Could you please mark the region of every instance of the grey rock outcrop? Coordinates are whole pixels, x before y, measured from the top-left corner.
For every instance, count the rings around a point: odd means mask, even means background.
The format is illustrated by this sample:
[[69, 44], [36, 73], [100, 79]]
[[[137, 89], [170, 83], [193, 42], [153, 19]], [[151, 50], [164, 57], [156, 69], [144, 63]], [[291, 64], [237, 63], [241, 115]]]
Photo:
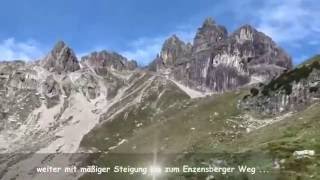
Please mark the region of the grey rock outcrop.
[[46, 100], [46, 104], [48, 108], [52, 107], [58, 104], [60, 100], [61, 90], [60, 91], [60, 86], [56, 80], [54, 79], [53, 75], [49, 75], [45, 80], [42, 85], [42, 93], [44, 96]]
[[59, 41], [54, 47], [53, 49], [40, 63], [44, 68], [52, 72], [62, 73], [65, 72], [72, 72], [76, 71], [80, 69], [79, 63], [75, 54], [73, 50], [66, 45], [63, 41]]
[[281, 113], [285, 113], [291, 111], [298, 111], [302, 109], [315, 102], [318, 102], [320, 98], [320, 57], [315, 57], [312, 63], [297, 68], [291, 71], [286, 72], [281, 75], [277, 78], [272, 80], [271, 82], [265, 85], [260, 85], [260, 87], [252, 88], [251, 90], [251, 94], [245, 96], [240, 104], [241, 108], [249, 111], [253, 111], [263, 115], [277, 115]]
[[[171, 37], [164, 44], [161, 53], [150, 65], [150, 69], [167, 75], [194, 89], [205, 91], [213, 91], [220, 92], [234, 89], [254, 81], [268, 81], [279, 75], [284, 71], [292, 68], [291, 58], [280, 48], [273, 42], [271, 38], [247, 25], [241, 27], [229, 36], [228, 35], [226, 28], [217, 24], [209, 17], [198, 30], [192, 45], [186, 45], [181, 40], [177, 41], [173, 41], [179, 43], [172, 43]], [[184, 48], [185, 51], [179, 50]], [[178, 39], [176, 36], [174, 39]]]
[[89, 55], [85, 56], [81, 58], [81, 63], [85, 66], [87, 66], [94, 69], [99, 73], [103, 73], [107, 72], [107, 68], [112, 68], [118, 70], [133, 70], [137, 68], [137, 62], [133, 60], [130, 61], [126, 58], [119, 54], [114, 52], [109, 52], [104, 50], [99, 52], [94, 52]]
[[128, 70], [136, 70], [134, 69], [138, 68], [138, 64], [136, 60], [129, 60], [128, 62], [127, 60], [126, 66]]

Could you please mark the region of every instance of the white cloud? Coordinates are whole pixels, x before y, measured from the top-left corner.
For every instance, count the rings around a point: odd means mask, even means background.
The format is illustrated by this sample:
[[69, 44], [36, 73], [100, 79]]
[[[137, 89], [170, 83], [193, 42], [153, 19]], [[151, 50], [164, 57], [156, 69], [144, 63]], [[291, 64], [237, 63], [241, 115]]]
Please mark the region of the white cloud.
[[33, 40], [29, 40], [24, 42], [16, 41], [15, 38], [9, 38], [0, 42], [0, 60], [34, 60], [44, 55], [44, 51], [40, 48], [40, 44]]
[[310, 40], [309, 42], [308, 40], [308, 44], [312, 46], [315, 46], [320, 44], [320, 40]]
[[158, 37], [154, 38], [141, 38], [131, 43], [131, 45], [129, 45], [133, 48], [130, 50], [124, 51], [119, 53], [130, 59], [132, 59], [136, 60], [142, 65], [146, 65], [154, 59], [156, 55], [160, 50], [163, 42], [163, 38], [159, 38]]
[[[194, 15], [192, 19], [184, 24], [180, 25], [177, 25], [176, 30], [166, 34], [158, 35], [151, 37], [141, 37], [129, 42], [126, 49], [115, 49], [115, 51], [127, 57], [127, 58], [137, 60], [142, 65], [146, 65], [152, 61], [160, 51], [165, 40], [173, 34], [175, 34], [180, 38], [186, 42], [192, 42], [195, 33], [199, 24], [193, 24], [202, 20], [206, 16], [213, 16], [213, 18], [217, 17], [224, 16], [226, 12], [230, 15], [232, 22], [217, 22], [223, 25], [229, 24], [250, 23], [254, 25], [259, 30], [265, 33], [274, 39], [276, 42], [289, 49], [302, 49], [306, 45], [314, 46], [320, 44], [320, 36], [318, 37], [320, 30], [320, 7], [318, 4], [317, 0], [270, 0], [266, 1], [248, 0], [235, 1], [233, 0], [227, 0], [222, 3], [218, 3], [208, 11], [203, 12], [203, 14]], [[80, 53], [78, 57], [85, 55], [89, 52]], [[93, 50], [107, 49], [105, 48], [94, 48]], [[300, 43], [304, 41], [306, 43]]]
[[149, 38], [143, 37], [138, 39], [130, 43], [129, 44], [130, 50], [126, 50], [119, 53], [130, 59], [132, 59], [136, 60], [142, 65], [146, 65], [150, 63], [156, 56], [160, 51], [163, 43], [168, 38], [173, 34], [177, 35], [180, 39], [186, 42], [192, 42], [194, 35], [194, 29], [190, 30], [186, 30], [183, 28], [189, 27], [191, 26], [179, 26], [177, 31], [172, 32], [162, 36], [152, 37], [147, 37]]
[[[258, 29], [263, 32], [270, 36], [278, 42], [290, 43], [295, 41], [302, 40], [311, 36], [315, 36], [316, 31], [320, 29], [320, 19], [318, 18], [320, 15], [320, 9], [317, 10], [313, 9], [312, 4], [318, 4], [318, 2], [313, 1], [297, 0], [269, 0], [264, 4], [255, 17], [258, 23]], [[317, 36], [313, 38], [318, 38]]]
[[[289, 47], [295, 49], [299, 48], [300, 49], [305, 45], [318, 45], [320, 38], [318, 35], [320, 31], [320, 7], [318, 4], [317, 0], [272, 0], [264, 1], [258, 4], [256, 0], [246, 0], [236, 1], [226, 0], [224, 6], [219, 5], [214, 7], [214, 10], [218, 10], [218, 12], [212, 10], [216, 16], [222, 15], [226, 9], [230, 15], [234, 16], [234, 20], [243, 23], [252, 23], [258, 30], [263, 32], [274, 39], [278, 43], [286, 47]], [[182, 39], [186, 41], [191, 42], [195, 32], [199, 24], [195, 25], [188, 24], [178, 26], [177, 32], [170, 33], [166, 35], [162, 36], [147, 38], [140, 38], [130, 44], [132, 48], [129, 50], [122, 52], [127, 57], [138, 60], [142, 64], [146, 64], [150, 62], [160, 50], [163, 42], [167, 38], [172, 34], [176, 34]], [[210, 12], [205, 12], [206, 16], [211, 16]], [[225, 25], [227, 22], [217, 22]], [[235, 25], [237, 22], [228, 22]], [[247, 12], [243, 10], [247, 8]], [[225, 10], [220, 12], [220, 9]], [[301, 43], [305, 41], [307, 43]]]

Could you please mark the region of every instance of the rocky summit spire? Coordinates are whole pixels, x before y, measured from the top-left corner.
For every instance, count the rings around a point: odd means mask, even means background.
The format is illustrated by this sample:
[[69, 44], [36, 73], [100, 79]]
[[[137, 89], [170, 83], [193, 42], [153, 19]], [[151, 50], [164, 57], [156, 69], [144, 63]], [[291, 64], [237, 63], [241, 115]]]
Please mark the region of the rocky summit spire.
[[198, 30], [194, 39], [194, 41], [193, 46], [194, 44], [193, 51], [194, 53], [209, 49], [213, 46], [222, 42], [227, 38], [227, 32], [226, 28], [215, 23], [213, 19], [211, 18], [207, 18], [204, 22], [203, 24]]
[[284, 71], [292, 68], [292, 62], [290, 56], [275, 43], [271, 38], [249, 25], [242, 26], [237, 30], [229, 35], [225, 27], [218, 24], [211, 18], [207, 18], [198, 29], [192, 45], [183, 43], [174, 36], [165, 41], [160, 54], [151, 65], [151, 69], [172, 77], [176, 80], [192, 88], [204, 91], [209, 90], [219, 92], [235, 89], [249, 83], [254, 83], [268, 81], [279, 75]]
[[208, 19], [207, 17], [203, 23], [202, 27], [210, 26], [214, 26], [215, 24], [215, 22], [212, 17], [208, 17]]
[[[286, 69], [292, 69], [292, 61], [290, 56], [272, 40], [272, 38], [254, 28], [253, 26], [247, 24], [238, 28], [235, 32], [231, 34], [229, 38], [232, 43], [234, 48], [239, 50], [240, 54], [247, 58], [248, 63], [251, 65], [272, 64], [280, 67]], [[257, 70], [256, 68], [249, 71], [259, 73], [263, 71], [258, 68]]]
[[165, 41], [162, 47], [162, 49], [174, 48], [176, 46], [185, 45], [185, 43], [181, 40], [174, 34], [175, 35], [173, 35], [166, 40]]
[[58, 41], [54, 47], [51, 51], [44, 59], [41, 63], [44, 68], [52, 72], [62, 73], [65, 72], [72, 72], [76, 71], [80, 69], [79, 63], [75, 54], [73, 50], [66, 45], [63, 41]]
[[177, 63], [177, 61], [187, 55], [191, 50], [191, 49], [188, 44], [188, 46], [181, 40], [175, 35], [173, 35], [165, 41], [163, 45], [161, 50], [160, 57], [161, 58], [163, 62], [162, 63], [166, 65], [172, 65], [176, 63]]

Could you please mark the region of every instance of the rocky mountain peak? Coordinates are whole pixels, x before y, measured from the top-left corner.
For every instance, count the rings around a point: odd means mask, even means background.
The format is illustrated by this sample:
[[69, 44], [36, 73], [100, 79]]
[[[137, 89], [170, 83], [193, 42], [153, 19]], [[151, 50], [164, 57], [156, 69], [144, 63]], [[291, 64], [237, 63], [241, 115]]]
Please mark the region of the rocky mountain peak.
[[237, 42], [242, 43], [248, 40], [251, 41], [255, 40], [254, 39], [254, 37], [258, 32], [258, 31], [250, 25], [246, 24], [248, 25], [244, 25], [239, 28], [232, 34], [235, 36], [236, 36]]
[[252, 25], [249, 24], [245, 24], [241, 26], [237, 29], [239, 30], [243, 30], [242, 29], [254, 32], [258, 32], [257, 31]]
[[[231, 35], [229, 39], [232, 44], [242, 51], [240, 53], [247, 57], [248, 63], [252, 65], [258, 65], [269, 64], [269, 65], [273, 64], [284, 69], [292, 69], [292, 62], [290, 56], [281, 48], [268, 36], [262, 32], [259, 31], [250, 25], [244, 25], [239, 28]], [[283, 71], [279, 71], [280, 74]]]
[[58, 41], [55, 45], [54, 47], [49, 53], [41, 62], [42, 66], [46, 69], [52, 72], [62, 73], [65, 72], [73, 72], [79, 70], [80, 68], [78, 60], [74, 52], [71, 48], [67, 46], [65, 42], [61, 41]]
[[59, 52], [60, 51], [65, 47], [67, 47], [66, 43], [63, 41], [61, 40], [57, 42], [56, 43], [54, 46], [53, 50]]
[[124, 69], [131, 70], [137, 68], [137, 62], [133, 60], [130, 61], [125, 57], [115, 52], [109, 52], [105, 50], [103, 50], [99, 52], [94, 52], [88, 55], [81, 58], [81, 62], [86, 66], [88, 66], [97, 70], [100, 72], [104, 72], [107, 71], [107, 67], [112, 68], [118, 70], [126, 70]]
[[211, 47], [222, 42], [227, 38], [228, 34], [228, 33], [225, 27], [217, 24], [211, 19], [213, 18], [207, 18], [204, 22], [202, 26], [202, 27], [199, 28], [194, 39], [193, 44], [193, 52], [196, 53], [201, 51], [210, 49], [210, 47]]
[[178, 46], [183, 46], [186, 44], [175, 35], [173, 35], [166, 40], [165, 41], [162, 47], [162, 50], [170, 49], [174, 48]]
[[162, 47], [160, 54], [160, 59], [161, 59], [163, 64], [167, 66], [173, 65], [180, 62], [179, 61], [179, 60], [189, 54], [190, 54], [192, 46], [189, 45], [191, 44], [186, 44], [175, 35], [173, 35], [165, 41]]
[[203, 23], [202, 27], [210, 27], [211, 25], [211, 27], [215, 25], [216, 23], [213, 19], [212, 17], [208, 17], [208, 19], [207, 17]]
[[194, 39], [193, 45], [184, 43], [174, 36], [165, 41], [159, 57], [157, 57], [152, 65], [152, 69], [165, 73], [169, 72], [169, 76], [195, 89], [203, 91], [218, 91], [218, 92], [235, 89], [249, 83], [253, 83], [269, 81], [283, 73], [286, 70], [292, 68], [292, 62], [290, 56], [283, 50], [268, 36], [249, 25], [244, 25], [239, 28], [229, 36], [225, 27], [219, 25], [210, 18], [207, 18], [198, 30]]
[[173, 41], [173, 42], [177, 41], [181, 41], [177, 35], [175, 34], [172, 35], [172, 36], [167, 39], [167, 41]]

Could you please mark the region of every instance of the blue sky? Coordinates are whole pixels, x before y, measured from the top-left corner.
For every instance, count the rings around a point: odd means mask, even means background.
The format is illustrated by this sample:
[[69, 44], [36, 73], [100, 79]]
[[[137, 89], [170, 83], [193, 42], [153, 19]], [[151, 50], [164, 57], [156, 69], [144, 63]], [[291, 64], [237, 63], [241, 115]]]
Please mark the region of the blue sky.
[[315, 54], [320, 53], [320, 4], [315, 0], [270, 0], [266, 1], [258, 0], [142, 0], [58, 0], [51, 1], [36, 0], [12, 0], [1, 2], [0, 11], [0, 60], [22, 59], [29, 60], [41, 58], [50, 50], [56, 41], [63, 40], [72, 47], [79, 56], [84, 55], [92, 51], [105, 49], [118, 52], [130, 58], [138, 60], [139, 64], [145, 65], [152, 60], [159, 51], [164, 40], [173, 34], [177, 34], [181, 39], [191, 42], [197, 29], [206, 17], [213, 17], [217, 23], [226, 26], [230, 33], [242, 24], [250, 24], [270, 36], [293, 57], [295, 64]]

